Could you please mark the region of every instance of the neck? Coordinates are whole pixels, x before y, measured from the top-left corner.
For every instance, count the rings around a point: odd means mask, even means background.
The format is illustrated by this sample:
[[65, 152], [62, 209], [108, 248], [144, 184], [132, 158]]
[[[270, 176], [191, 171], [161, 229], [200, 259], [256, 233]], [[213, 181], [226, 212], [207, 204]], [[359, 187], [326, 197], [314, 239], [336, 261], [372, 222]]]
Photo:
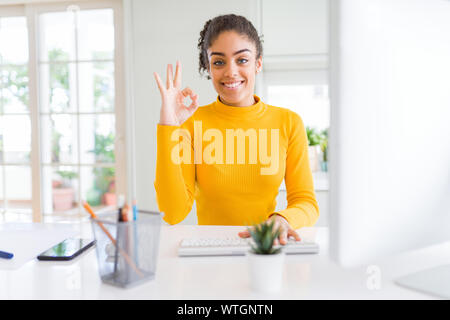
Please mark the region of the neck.
[[257, 102], [253, 94], [252, 95], [244, 100], [237, 102], [234, 103], [228, 102], [225, 100], [219, 95], [219, 99], [223, 104], [236, 107], [245, 107], [253, 105]]

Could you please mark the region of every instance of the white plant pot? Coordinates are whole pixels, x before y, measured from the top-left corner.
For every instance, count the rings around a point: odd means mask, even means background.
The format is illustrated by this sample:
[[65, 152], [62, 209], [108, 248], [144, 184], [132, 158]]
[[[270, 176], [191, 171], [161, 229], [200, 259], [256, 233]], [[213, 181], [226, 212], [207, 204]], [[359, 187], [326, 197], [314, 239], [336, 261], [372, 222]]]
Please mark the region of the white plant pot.
[[320, 146], [316, 146], [309, 146], [308, 148], [308, 152], [310, 164], [310, 170], [313, 172], [315, 172], [319, 170], [319, 160]]
[[283, 282], [284, 260], [285, 253], [282, 250], [280, 253], [268, 255], [256, 254], [250, 251], [247, 254], [249, 262], [250, 285], [252, 290], [259, 292], [270, 293], [274, 293], [280, 291]]

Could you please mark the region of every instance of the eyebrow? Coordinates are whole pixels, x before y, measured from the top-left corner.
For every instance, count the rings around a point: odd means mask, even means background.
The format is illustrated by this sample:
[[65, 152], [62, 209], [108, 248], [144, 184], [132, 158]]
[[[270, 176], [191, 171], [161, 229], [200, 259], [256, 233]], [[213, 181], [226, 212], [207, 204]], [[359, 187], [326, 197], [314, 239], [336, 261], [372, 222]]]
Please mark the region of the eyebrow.
[[[233, 55], [237, 55], [238, 54], [246, 51], [251, 52], [251, 50], [247, 49], [244, 49], [236, 51]], [[221, 52], [212, 52], [210, 55], [210, 56], [217, 55], [221, 56], [225, 56], [225, 54]]]

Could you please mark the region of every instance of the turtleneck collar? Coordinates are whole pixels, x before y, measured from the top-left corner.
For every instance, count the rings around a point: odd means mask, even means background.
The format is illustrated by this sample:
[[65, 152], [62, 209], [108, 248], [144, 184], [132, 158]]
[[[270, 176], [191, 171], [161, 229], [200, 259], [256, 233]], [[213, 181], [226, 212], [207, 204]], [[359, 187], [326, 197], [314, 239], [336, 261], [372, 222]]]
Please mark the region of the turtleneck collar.
[[254, 95], [255, 104], [245, 107], [239, 107], [227, 105], [220, 101], [219, 96], [218, 96], [216, 101], [213, 105], [213, 109], [218, 113], [227, 117], [243, 119], [251, 119], [258, 118], [263, 115], [263, 114], [266, 109], [265, 105], [258, 96]]

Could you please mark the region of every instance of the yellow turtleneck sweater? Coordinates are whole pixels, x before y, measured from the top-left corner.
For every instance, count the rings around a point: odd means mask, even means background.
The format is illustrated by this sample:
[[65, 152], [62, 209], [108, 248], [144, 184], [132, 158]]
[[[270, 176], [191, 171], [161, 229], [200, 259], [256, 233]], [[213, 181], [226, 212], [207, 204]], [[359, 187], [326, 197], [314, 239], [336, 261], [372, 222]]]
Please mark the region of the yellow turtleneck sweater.
[[[180, 223], [187, 215], [196, 199], [198, 223], [202, 225], [250, 225], [264, 221], [275, 212], [287, 219], [293, 229], [314, 225], [320, 214], [314, 191], [312, 175], [309, 166], [307, 137], [303, 123], [299, 115], [287, 109], [266, 105], [255, 95], [256, 104], [248, 107], [234, 107], [223, 104], [219, 99], [210, 105], [199, 107], [192, 117], [180, 126], [157, 125], [157, 157], [155, 186], [159, 210], [164, 212], [164, 220], [170, 224]], [[288, 207], [283, 210], [275, 211], [277, 194], [283, 179], [285, 179]]]

